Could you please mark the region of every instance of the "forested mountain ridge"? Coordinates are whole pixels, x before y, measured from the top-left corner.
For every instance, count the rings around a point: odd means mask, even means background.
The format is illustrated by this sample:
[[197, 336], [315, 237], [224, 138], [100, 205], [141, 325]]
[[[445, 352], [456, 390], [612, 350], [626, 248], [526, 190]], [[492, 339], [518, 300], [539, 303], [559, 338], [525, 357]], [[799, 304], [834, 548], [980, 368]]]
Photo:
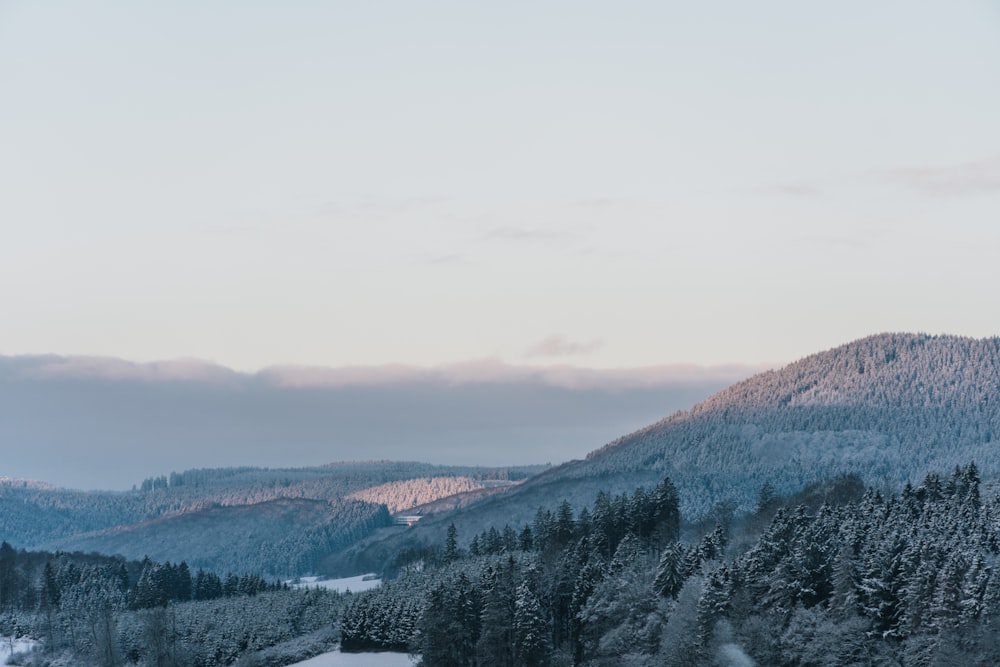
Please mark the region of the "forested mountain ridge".
[[[993, 443], [994, 433], [1000, 433], [1000, 338], [979, 339], [909, 334], [880, 334], [810, 356], [777, 370], [766, 372], [736, 384], [692, 408], [618, 440], [594, 452], [579, 467], [588, 475], [614, 474], [632, 470], [669, 471], [681, 488], [699, 485], [717, 496], [738, 477], [743, 481], [729, 498], [745, 509], [751, 507], [761, 483], [768, 480], [780, 491], [792, 491], [812, 481], [845, 473], [861, 473], [873, 483], [884, 482], [894, 486], [920, 478], [932, 470], [948, 469], [975, 459], [986, 477], [1000, 473], [1000, 450]], [[580, 474], [571, 468], [553, 473], [552, 477]]]
[[159, 559], [186, 558], [194, 565], [224, 572], [228, 569], [291, 576], [313, 572], [323, 557], [392, 522], [389, 513], [473, 489], [487, 492], [513, 484], [537, 472], [541, 466], [502, 468], [439, 466], [410, 462], [371, 461], [335, 463], [317, 467], [278, 469], [252, 468], [198, 469], [147, 479], [130, 492], [88, 492], [55, 488], [39, 483], [0, 479], [0, 539], [29, 548], [90, 550], [139, 558], [147, 554]]
[[[490, 497], [456, 515], [423, 522], [406, 539], [442, 540], [444, 526], [453, 520], [464, 535], [486, 526], [529, 521], [535, 509], [555, 498], [566, 498], [576, 507], [581, 507], [600, 489], [620, 494], [670, 475], [679, 489], [684, 516], [691, 520], [714, 513], [751, 510], [764, 483], [780, 493], [792, 493], [813, 482], [846, 474], [859, 474], [870, 484], [894, 490], [935, 470], [948, 470], [975, 460], [986, 480], [1000, 474], [1000, 450], [993, 437], [1000, 432], [1000, 338], [985, 339], [893, 333], [872, 336], [803, 358], [783, 368], [761, 373], [722, 391], [695, 406], [609, 443], [585, 457], [546, 471], [501, 496]], [[358, 555], [368, 568], [378, 564], [370, 555]]]

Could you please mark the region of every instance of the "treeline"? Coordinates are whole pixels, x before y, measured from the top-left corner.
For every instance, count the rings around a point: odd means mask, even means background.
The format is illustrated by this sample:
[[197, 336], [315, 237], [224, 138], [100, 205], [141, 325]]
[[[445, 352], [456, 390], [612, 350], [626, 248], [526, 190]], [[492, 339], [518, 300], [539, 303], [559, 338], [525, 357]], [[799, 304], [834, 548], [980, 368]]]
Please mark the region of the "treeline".
[[186, 562], [128, 561], [122, 558], [96, 555], [18, 551], [5, 542], [0, 545], [0, 636], [32, 636], [42, 641], [44, 661], [67, 659], [73, 664], [89, 664], [113, 667], [129, 664], [166, 666], [213, 667], [231, 664], [242, 656], [288, 643], [287, 655], [305, 657], [330, 645], [334, 620], [343, 606], [343, 597], [326, 591], [299, 591], [253, 574], [229, 574], [223, 577], [202, 570], [192, 573]]
[[[546, 466], [528, 466], [497, 468], [435, 465], [409, 462], [368, 461], [337, 463], [317, 467], [278, 469], [243, 467], [212, 469], [196, 469], [148, 478], [129, 492], [91, 492], [54, 488], [41, 484], [0, 480], [0, 538], [29, 548], [56, 543], [61, 545], [69, 537], [157, 518], [198, 511], [215, 506], [243, 506], [290, 498], [330, 501], [382, 485], [414, 479], [466, 479], [472, 482], [459, 484], [487, 485], [498, 480], [519, 480], [542, 471]], [[421, 493], [420, 500], [431, 499], [435, 491], [450, 496], [456, 486], [437, 482]], [[371, 494], [373, 503], [394, 502], [392, 495], [384, 499]], [[399, 502], [412, 502], [415, 497], [411, 496]]]
[[168, 561], [161, 563], [145, 558], [141, 561], [129, 561], [123, 558], [103, 556], [97, 554], [34, 552], [15, 549], [4, 541], [0, 546], [0, 613], [34, 612], [58, 609], [65, 604], [74, 604], [80, 599], [107, 599], [113, 606], [132, 609], [166, 607], [169, 603], [212, 599], [287, 589], [285, 584], [267, 581], [257, 574], [228, 574], [223, 577], [200, 569], [193, 575], [186, 561], [175, 564]]
[[[498, 531], [493, 528], [473, 537], [467, 550], [459, 546], [456, 528], [450, 526], [445, 544], [400, 555], [400, 570], [411, 573], [383, 589], [357, 598], [345, 611], [341, 625], [343, 650], [396, 649], [407, 647], [422, 654], [425, 665], [477, 664], [482, 665], [546, 664], [556, 654], [566, 659], [584, 654], [589, 628], [580, 618], [589, 614], [589, 598], [608, 572], [617, 572], [641, 553], [654, 553], [677, 540], [680, 528], [679, 497], [669, 477], [649, 492], [641, 488], [630, 495], [599, 494], [593, 505], [575, 514], [567, 501], [553, 511], [540, 508], [532, 524]], [[716, 554], [724, 538], [714, 532], [696, 547], [695, 554]]]
[[60, 544], [65, 550], [122, 554], [128, 558], [140, 558], [148, 554], [162, 560], [186, 560], [192, 568], [198, 567], [217, 572], [257, 572], [274, 577], [293, 577], [318, 571], [327, 557], [379, 529], [392, 524], [392, 519], [384, 506], [353, 500], [326, 500], [280, 499], [248, 506], [214, 507], [135, 525], [124, 529], [66, 539]]
[[[279, 469], [248, 467], [213, 468], [193, 469], [144, 479], [137, 489], [146, 493], [171, 488], [230, 490], [260, 494], [267, 498], [269, 489], [301, 487], [305, 497], [331, 497], [329, 486], [332, 482], [336, 487], [334, 496], [391, 482], [420, 478], [459, 477], [479, 481], [517, 481], [539, 473], [547, 467], [539, 465], [506, 467], [454, 466], [437, 465], [415, 462], [385, 461], [332, 462], [323, 466]], [[325, 486], [326, 492], [320, 491]]]
[[981, 499], [978, 469], [971, 463], [944, 477], [934, 474], [892, 496], [869, 489], [859, 498], [849, 477], [836, 482], [823, 504], [790, 506], [764, 487], [755, 513], [729, 527], [719, 524], [689, 542], [679, 542], [675, 531], [640, 530], [645, 513], [628, 510], [643, 504], [613, 496], [569, 518], [563, 505], [537, 525], [476, 535], [479, 557], [459, 548], [455, 531], [435, 550], [437, 566], [425, 561], [423, 573], [406, 575], [385, 589], [357, 599], [345, 611], [342, 622], [345, 648], [407, 648], [421, 653], [427, 666], [553, 665], [699, 665], [740, 664], [824, 666], [863, 664], [936, 665], [1000, 665], [1000, 497]]

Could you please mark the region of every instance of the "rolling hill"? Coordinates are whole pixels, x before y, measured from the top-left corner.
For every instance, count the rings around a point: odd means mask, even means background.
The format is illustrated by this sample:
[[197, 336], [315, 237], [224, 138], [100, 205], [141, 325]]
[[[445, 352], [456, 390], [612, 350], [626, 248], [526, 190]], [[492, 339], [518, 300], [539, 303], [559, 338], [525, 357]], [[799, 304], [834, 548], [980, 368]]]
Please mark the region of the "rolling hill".
[[278, 576], [293, 576], [314, 572], [326, 557], [392, 522], [389, 512], [400, 512], [421, 504], [472, 491], [483, 494], [500, 491], [538, 472], [543, 467], [487, 468], [440, 466], [411, 462], [372, 461], [336, 463], [316, 467], [277, 469], [253, 468], [196, 469], [144, 480], [132, 492], [85, 492], [14, 480], [0, 480], [0, 539], [22, 548], [92, 551], [135, 558], [146, 556], [159, 560], [187, 560], [190, 565], [224, 573], [228, 571], [252, 572]]
[[448, 523], [454, 522], [466, 540], [487, 526], [530, 522], [538, 506], [552, 507], [564, 497], [579, 508], [590, 502], [599, 489], [621, 494], [643, 484], [649, 488], [668, 475], [677, 485], [685, 518], [694, 519], [719, 511], [747, 511], [754, 507], [761, 486], [768, 481], [780, 494], [793, 492], [812, 482], [854, 472], [871, 485], [897, 488], [907, 480], [918, 480], [930, 471], [945, 470], [974, 461], [986, 479], [1000, 474], [1000, 449], [994, 439], [1000, 435], [1000, 338], [977, 339], [916, 334], [879, 334], [804, 358], [783, 368], [762, 373], [729, 387], [699, 404], [614, 441], [581, 459], [550, 469], [502, 495], [492, 496], [462, 510], [426, 519], [402, 536], [379, 533], [352, 554], [370, 568], [397, 543], [440, 541]]

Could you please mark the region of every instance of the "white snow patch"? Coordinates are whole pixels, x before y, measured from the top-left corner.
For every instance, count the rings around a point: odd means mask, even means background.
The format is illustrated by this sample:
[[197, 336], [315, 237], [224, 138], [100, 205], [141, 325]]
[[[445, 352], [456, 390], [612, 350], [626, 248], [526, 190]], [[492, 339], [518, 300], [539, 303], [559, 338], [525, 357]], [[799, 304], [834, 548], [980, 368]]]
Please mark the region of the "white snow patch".
[[743, 651], [741, 647], [733, 643], [727, 643], [720, 647], [718, 653], [719, 664], [725, 667], [756, 667], [755, 661]]
[[288, 666], [292, 667], [410, 667], [415, 664], [415, 660], [405, 653], [384, 652], [368, 653], [342, 653], [336, 651], [323, 654], [307, 660]]
[[0, 664], [4, 664], [11, 655], [19, 653], [26, 653], [31, 651], [40, 643], [36, 640], [24, 637], [18, 638], [13, 637], [0, 637]]
[[376, 575], [371, 573], [353, 577], [334, 579], [321, 579], [315, 576], [301, 577], [297, 583], [288, 582], [290, 586], [297, 588], [320, 588], [340, 592], [360, 592], [378, 588], [382, 582]]

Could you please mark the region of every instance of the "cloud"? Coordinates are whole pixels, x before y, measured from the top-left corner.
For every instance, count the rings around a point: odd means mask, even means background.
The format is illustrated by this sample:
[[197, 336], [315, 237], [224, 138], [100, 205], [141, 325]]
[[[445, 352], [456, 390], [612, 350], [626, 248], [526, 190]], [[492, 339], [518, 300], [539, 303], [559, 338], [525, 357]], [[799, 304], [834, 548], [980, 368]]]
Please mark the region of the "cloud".
[[[243, 373], [212, 363], [195, 359], [185, 359], [142, 363], [107, 357], [87, 356], [53, 356], [0, 356], [0, 376], [38, 381], [89, 380], [112, 382], [175, 383], [192, 383], [239, 388], [253, 385], [283, 389], [338, 389], [356, 387], [498, 385], [522, 384], [585, 391], [597, 390], [616, 391], [701, 383], [726, 384], [735, 382], [774, 366], [737, 364], [710, 366], [683, 364], [604, 369], [580, 367], [564, 364], [542, 365], [516, 365], [489, 358], [426, 367], [401, 364], [337, 367], [282, 365], [265, 368], [255, 373]], [[555, 336], [541, 342], [556, 350], [577, 346], [581, 348], [596, 347], [601, 342], [569, 343]]]
[[464, 263], [466, 260], [466, 256], [461, 253], [447, 253], [445, 254], [426, 254], [421, 256], [420, 259], [423, 263], [435, 265], [447, 265]]
[[248, 375], [196, 360], [145, 364], [99, 357], [0, 356], [0, 442], [19, 443], [5, 452], [2, 475], [17, 479], [37, 479], [82, 488], [126, 488], [146, 476], [191, 468], [245, 465], [276, 467], [314, 465], [341, 460], [417, 460], [445, 464], [498, 465], [555, 462], [584, 457], [588, 451], [698, 402], [758, 369], [747, 367], [666, 366], [608, 370], [572, 367], [512, 365], [491, 358], [433, 367], [394, 365], [331, 368], [290, 366], [270, 368]]
[[573, 231], [550, 230], [535, 228], [525, 228], [509, 226], [502, 226], [488, 231], [485, 235], [485, 239], [517, 243], [556, 242], [574, 240], [578, 237], [578, 233]]
[[255, 377], [270, 386], [289, 388], [337, 388], [353, 386], [379, 386], [420, 382], [426, 382], [434, 379], [434, 372], [426, 369], [398, 364], [386, 364], [388, 365], [331, 367], [287, 365], [268, 367], [256, 373]]
[[354, 386], [378, 386], [424, 384], [443, 386], [525, 384], [554, 387], [570, 390], [599, 390], [614, 391], [651, 388], [694, 383], [732, 383], [773, 367], [769, 365], [748, 365], [736, 364], [712, 366], [681, 364], [609, 369], [584, 368], [566, 365], [545, 365], [539, 366], [507, 364], [495, 359], [484, 359], [430, 367], [420, 367], [400, 365], [343, 367], [274, 366], [261, 371], [255, 376], [269, 385], [288, 388], [344, 388]]
[[591, 353], [603, 345], [603, 341], [597, 340], [585, 342], [575, 342], [558, 335], [552, 335], [541, 340], [528, 349], [525, 354], [525, 358], [546, 357], [573, 356]]
[[906, 167], [889, 170], [885, 175], [888, 180], [927, 195], [943, 197], [991, 193], [1000, 191], [1000, 156], [995, 158], [948, 166], [928, 167]]
[[819, 187], [814, 184], [806, 182], [787, 182], [771, 184], [758, 188], [761, 193], [785, 197], [802, 198], [811, 198], [820, 196], [822, 192]]
[[230, 383], [238, 379], [239, 373], [222, 366], [197, 359], [184, 359], [138, 363], [115, 358], [95, 356], [81, 356], [59, 357], [50, 356], [31, 358], [37, 362], [24, 364], [20, 373], [22, 377], [36, 379], [92, 379], [122, 381], [171, 382]]

